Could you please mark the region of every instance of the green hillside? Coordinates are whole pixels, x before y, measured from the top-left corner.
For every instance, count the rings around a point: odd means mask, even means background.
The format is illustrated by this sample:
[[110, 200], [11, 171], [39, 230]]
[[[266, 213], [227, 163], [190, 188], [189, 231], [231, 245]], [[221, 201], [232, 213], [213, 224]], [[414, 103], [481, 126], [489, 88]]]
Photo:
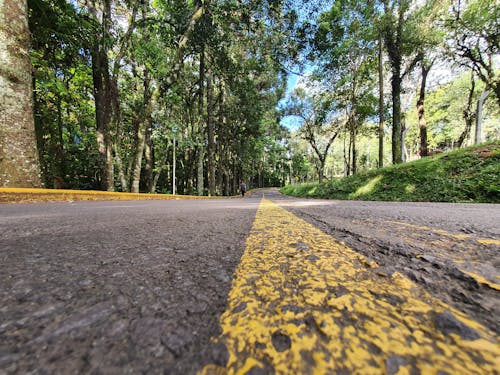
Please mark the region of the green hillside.
[[453, 151], [411, 162], [392, 166], [322, 183], [291, 185], [284, 187], [281, 192], [288, 195], [303, 197], [355, 200], [402, 201], [474, 202], [487, 202], [500, 203], [500, 141]]

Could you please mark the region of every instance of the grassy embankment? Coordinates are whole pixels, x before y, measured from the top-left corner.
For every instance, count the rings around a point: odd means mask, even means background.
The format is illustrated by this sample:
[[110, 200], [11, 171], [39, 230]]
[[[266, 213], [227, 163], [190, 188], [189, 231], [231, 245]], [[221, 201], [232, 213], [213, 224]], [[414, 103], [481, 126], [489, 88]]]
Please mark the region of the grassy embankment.
[[487, 202], [500, 203], [500, 140], [490, 143], [444, 153], [412, 162], [396, 165], [326, 182], [309, 184], [289, 185], [281, 189], [282, 193], [292, 196], [352, 200], [405, 201], [464, 202]]

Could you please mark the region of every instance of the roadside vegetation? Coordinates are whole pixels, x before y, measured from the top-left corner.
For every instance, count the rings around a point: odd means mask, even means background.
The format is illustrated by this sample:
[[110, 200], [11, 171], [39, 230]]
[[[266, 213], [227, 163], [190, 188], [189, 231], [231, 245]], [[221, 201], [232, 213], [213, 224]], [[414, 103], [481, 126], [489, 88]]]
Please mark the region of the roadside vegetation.
[[500, 143], [499, 141], [453, 151], [411, 162], [378, 169], [320, 183], [289, 185], [281, 189], [282, 193], [292, 196], [349, 200], [406, 201], [465, 202], [485, 202], [500, 203]]
[[3, 0], [0, 14], [4, 27], [0, 27], [0, 95], [3, 101], [0, 107], [0, 187], [114, 191], [118, 192], [207, 196], [230, 196], [238, 194], [241, 179], [250, 188], [283, 186], [287, 183], [332, 180], [334, 176], [348, 176], [429, 156], [440, 150], [451, 150], [500, 139], [500, 49], [498, 41], [499, 2], [495, 0], [269, 0], [247, 1], [223, 0]]

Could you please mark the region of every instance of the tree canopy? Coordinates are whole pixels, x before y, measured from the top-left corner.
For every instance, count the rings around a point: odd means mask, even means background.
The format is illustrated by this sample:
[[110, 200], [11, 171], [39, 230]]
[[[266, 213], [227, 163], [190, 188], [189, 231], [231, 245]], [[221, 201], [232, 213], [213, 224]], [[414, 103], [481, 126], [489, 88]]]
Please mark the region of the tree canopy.
[[[389, 160], [398, 163], [427, 155], [438, 149], [460, 147], [472, 141], [471, 131], [477, 122], [481, 140], [499, 137], [499, 57], [498, 24], [500, 7], [495, 0], [438, 1], [384, 0], [359, 1], [355, 0], [249, 0], [27, 0], [28, 7], [15, 9], [29, 19], [31, 67], [17, 67], [32, 76], [33, 108], [20, 111], [31, 111], [34, 122], [33, 139], [37, 146], [40, 180], [45, 187], [190, 194], [207, 195], [235, 195], [241, 179], [250, 187], [279, 186], [289, 182], [328, 178], [380, 166]], [[7, 144], [12, 130], [3, 130], [0, 142]], [[5, 123], [4, 129], [15, 128], [15, 123]], [[2, 76], [9, 80], [8, 72], [2, 69]]]

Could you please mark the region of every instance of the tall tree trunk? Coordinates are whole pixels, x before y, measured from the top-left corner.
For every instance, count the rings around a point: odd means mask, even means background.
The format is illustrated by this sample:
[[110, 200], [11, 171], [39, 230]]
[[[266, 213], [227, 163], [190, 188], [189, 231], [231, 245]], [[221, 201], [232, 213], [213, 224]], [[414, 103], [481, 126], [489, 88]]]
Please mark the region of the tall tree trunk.
[[402, 138], [401, 115], [401, 86], [400, 63], [393, 67], [393, 73], [391, 82], [392, 88], [392, 110], [393, 114], [392, 135], [392, 156], [393, 164], [402, 163]]
[[148, 69], [144, 66], [144, 74], [142, 111], [140, 111], [138, 122], [136, 138], [136, 148], [134, 169], [133, 176], [133, 180], [131, 188], [131, 192], [135, 193], [139, 192], [140, 181], [142, 166], [142, 160], [145, 146], [146, 128], [150, 126], [151, 110], [151, 99], [152, 95], [151, 91], [149, 74], [148, 73]]
[[[110, 128], [112, 105], [111, 81], [109, 69], [108, 50], [108, 46], [110, 37], [111, 17], [111, 0], [104, 0], [101, 25], [102, 31], [100, 38], [93, 46], [91, 53], [95, 105], [96, 109], [96, 123], [97, 127], [96, 131], [99, 157], [99, 162], [101, 181], [101, 189], [109, 191], [114, 191], [114, 176], [110, 132]], [[98, 21], [97, 11], [93, 2], [89, 7], [89, 10], [94, 19]]]
[[227, 146], [225, 141], [224, 143], [225, 134], [224, 129], [226, 129], [225, 123], [224, 104], [224, 85], [222, 80], [220, 78], [218, 88], [218, 101], [217, 99], [218, 107], [218, 117], [217, 121], [219, 125], [219, 129], [218, 148], [218, 156], [219, 164], [218, 173], [219, 178], [217, 182], [220, 195], [225, 195], [224, 177], [226, 173], [226, 152]]
[[214, 104], [213, 97], [213, 88], [212, 75], [210, 70], [209, 70], [206, 77], [207, 83], [207, 130], [208, 134], [207, 155], [208, 163], [207, 167], [209, 188], [209, 195], [214, 197], [215, 193], [215, 150], [214, 126], [213, 109]]
[[143, 119], [138, 119], [137, 129], [136, 136], [135, 160], [134, 164], [131, 189], [130, 191], [133, 193], [139, 193], [140, 180], [142, 165], [142, 159], [144, 150], [145, 142], [145, 131], [146, 121]]
[[490, 91], [487, 86], [482, 93], [477, 101], [476, 114], [476, 120], [475, 139], [474, 143], [477, 144], [481, 143], [482, 139], [482, 111], [484, 102], [490, 93]]
[[[349, 133], [349, 140], [347, 152], [347, 158], [345, 161], [346, 163], [346, 174], [347, 176], [351, 175], [351, 170], [352, 144], [352, 134], [350, 130]], [[347, 128], [346, 130], [346, 138], [347, 136]], [[345, 155], [344, 158], [345, 159]]]
[[392, 113], [393, 117], [392, 130], [392, 156], [393, 164], [403, 163], [402, 148], [401, 108], [401, 96], [402, 76], [401, 71], [403, 47], [403, 28], [405, 21], [405, 13], [409, 8], [409, 0], [401, 0], [397, 2], [398, 5], [397, 10], [391, 8], [388, 0], [383, 0], [384, 8], [387, 15], [391, 14], [395, 11], [397, 11], [397, 22], [387, 22], [384, 29], [384, 36], [392, 70], [391, 84], [392, 98]]
[[203, 114], [204, 92], [205, 70], [205, 54], [203, 46], [200, 55], [199, 82], [198, 105], [198, 125], [197, 136], [196, 136], [198, 140], [197, 145], [197, 191], [199, 196], [204, 196], [204, 155], [203, 140], [204, 136], [203, 123]]
[[382, 169], [384, 162], [384, 150], [383, 152], [384, 144], [384, 99], [383, 66], [383, 47], [382, 34], [380, 31], [379, 35], [378, 48], [378, 67], [379, 89], [379, 113], [378, 136], [379, 145], [378, 150], [378, 167]]
[[[128, 191], [129, 189], [128, 179], [125, 174], [124, 170], [123, 161], [120, 154], [121, 148], [121, 140], [123, 136], [122, 124], [121, 123], [122, 119], [120, 105], [120, 101], [118, 89], [118, 82], [122, 60], [126, 52], [131, 37], [136, 26], [136, 18], [140, 2], [138, 1], [133, 3], [133, 5], [128, 22], [128, 28], [124, 35], [121, 38], [120, 44], [117, 55], [115, 56], [110, 81], [110, 105], [112, 109], [110, 122], [113, 125], [116, 132], [116, 138], [113, 144], [114, 157], [121, 186], [121, 191]], [[145, 17], [145, 13], [146, 3], [143, 3], [143, 17]]]
[[428, 155], [427, 134], [427, 127], [425, 115], [425, 106], [424, 108], [425, 98], [426, 82], [428, 74], [433, 64], [426, 65], [425, 61], [421, 61], [421, 82], [419, 96], [417, 103], [418, 120], [420, 132], [420, 153], [421, 157], [425, 157]]
[[351, 133], [352, 153], [352, 173], [353, 175], [357, 173], [357, 158], [356, 141], [356, 137], [357, 133], [356, 128], [356, 121], [354, 116], [353, 114], [352, 123]]
[[[349, 116], [350, 133], [350, 137], [352, 156], [352, 173], [353, 175], [357, 173], [357, 160], [356, 139], [357, 133], [356, 110], [356, 82], [355, 79], [352, 83], [352, 88], [350, 102], [351, 100], [350, 107], [351, 105]], [[354, 73], [353, 76], [354, 78]]]
[[346, 154], [346, 143], [347, 133], [345, 129], [344, 128], [343, 147], [343, 152], [344, 172], [344, 176], [348, 176], [349, 175], [350, 167], [350, 163], [349, 156], [350, 155]]
[[114, 146], [114, 154], [117, 167], [118, 171], [118, 174], [121, 186], [121, 191], [124, 192], [128, 191], [128, 186], [127, 179], [124, 172], [123, 163], [120, 154], [120, 148], [119, 143], [115, 143]]
[[53, 179], [57, 177], [60, 181], [64, 181], [66, 177], [65, 154], [64, 148], [63, 129], [63, 125], [61, 99], [59, 95], [56, 95], [57, 121], [57, 149], [56, 153], [57, 163], [57, 175], [53, 176]]
[[322, 183], [324, 178], [324, 174], [325, 162], [326, 158], [319, 159], [318, 169], [317, 167], [318, 177], [319, 183]]
[[0, 55], [3, 59], [0, 68], [0, 187], [41, 187], [39, 160], [36, 147], [36, 141], [33, 112], [33, 100], [31, 68], [29, 53], [30, 36], [28, 26], [28, 9], [26, 0], [0, 0]]
[[48, 186], [50, 182], [49, 179], [49, 174], [47, 171], [47, 164], [44, 160], [43, 154], [44, 156], [47, 145], [46, 147], [46, 142], [44, 138], [44, 125], [40, 117], [36, 115], [40, 112], [40, 103], [37, 96], [36, 81], [35, 75], [33, 73], [32, 78], [33, 107], [34, 119], [34, 124], [37, 150], [38, 150], [37, 156], [40, 164], [39, 168], [41, 173], [41, 186]]
[[152, 140], [151, 135], [152, 123], [152, 119], [150, 115], [148, 125], [146, 129], [145, 149], [144, 153], [145, 161], [145, 181], [148, 193], [154, 193], [155, 191], [153, 188], [153, 174], [154, 158]]
[[465, 127], [462, 133], [461, 133], [457, 142], [457, 148], [461, 148], [465, 140], [470, 134], [471, 129], [475, 119], [475, 114], [472, 108], [473, 99], [475, 88], [475, 84], [474, 71], [471, 71], [471, 84], [469, 90], [467, 104], [463, 111], [463, 117], [465, 121]]

